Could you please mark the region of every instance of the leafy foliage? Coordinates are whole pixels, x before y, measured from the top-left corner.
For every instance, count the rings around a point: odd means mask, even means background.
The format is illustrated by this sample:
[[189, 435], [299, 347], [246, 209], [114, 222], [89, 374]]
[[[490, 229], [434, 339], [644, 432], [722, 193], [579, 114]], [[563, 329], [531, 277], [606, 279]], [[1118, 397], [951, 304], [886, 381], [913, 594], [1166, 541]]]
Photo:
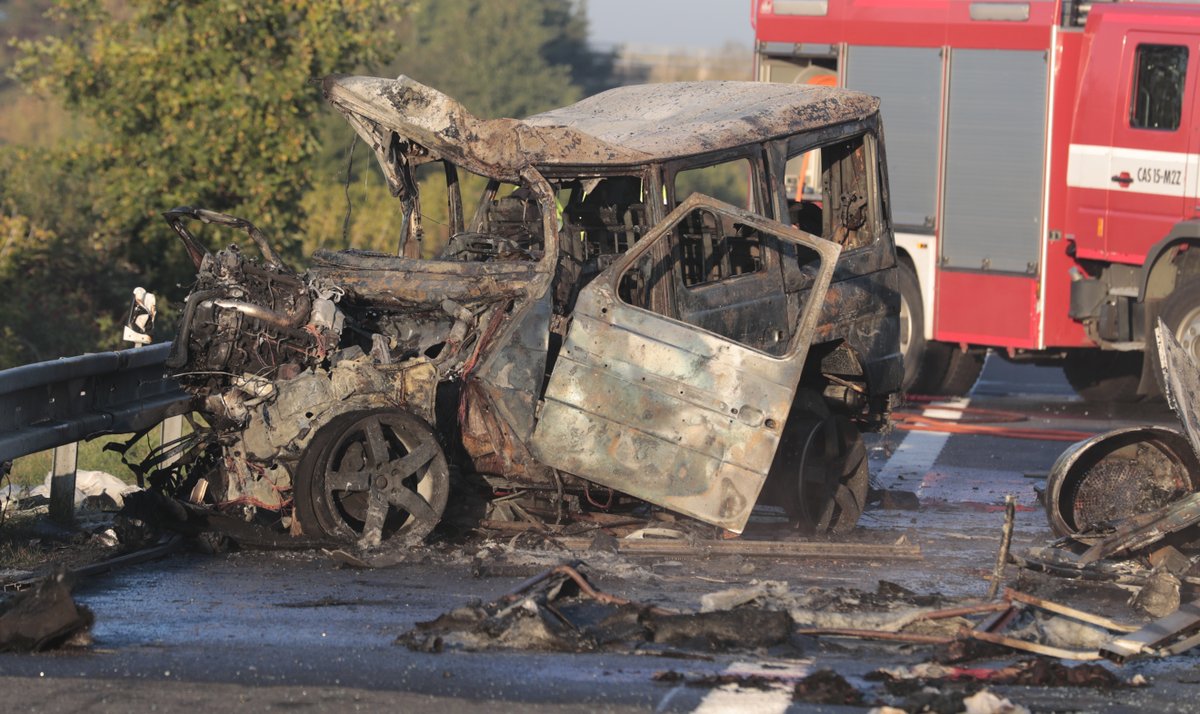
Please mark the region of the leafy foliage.
[[77, 353], [86, 349], [116, 348], [119, 336], [118, 323], [129, 302], [129, 290], [137, 283], [136, 271], [105, 243], [94, 230], [90, 192], [90, 166], [84, 158], [50, 150], [7, 150], [0, 154], [0, 268], [0, 283], [5, 287], [0, 299], [0, 368]]
[[[399, 207], [381, 186], [363, 146], [359, 146], [351, 192], [354, 208], [347, 239], [343, 239], [345, 152], [353, 132], [322, 101], [316, 79], [333, 72], [398, 73], [381, 69], [387, 63], [460, 99], [483, 116], [519, 116], [562, 104], [607, 86], [613, 58], [589, 52], [583, 0], [422, 0], [279, 0], [267, 3], [185, 0], [12, 0], [1, 3], [0, 40], [15, 39], [0, 55], [0, 64], [39, 98], [13, 97], [16, 87], [0, 89], [0, 285], [0, 368], [90, 350], [115, 348], [132, 286], [141, 285], [159, 294], [159, 340], [170, 333], [169, 318], [195, 271], [159, 214], [177, 205], [192, 205], [240, 215], [256, 223], [291, 261], [318, 246], [394, 249]], [[445, 182], [427, 180], [427, 256], [444, 242]]]
[[611, 57], [593, 54], [586, 45], [587, 23], [583, 5], [571, 0], [523, 0], [519, 2], [497, 2], [493, 0], [440, 0], [423, 4], [405, 33], [403, 47], [392, 69], [450, 94], [482, 117], [519, 117], [576, 101], [585, 89], [590, 93], [604, 88], [611, 69]]
[[57, 36], [18, 43], [24, 53], [14, 73], [34, 89], [58, 96], [69, 110], [89, 116], [97, 126], [92, 139], [78, 149], [96, 162], [96, 212], [107, 244], [123, 242], [123, 256], [158, 285], [186, 279], [193, 270], [158, 215], [162, 209], [185, 203], [249, 216], [277, 237], [289, 236], [302, 222], [300, 200], [311, 184], [311, 159], [318, 149], [311, 118], [322, 102], [315, 79], [334, 71], [349, 71], [378, 59], [377, 50], [388, 43], [387, 30], [398, 21], [404, 4], [385, 0], [284, 0], [269, 3], [183, 2], [176, 0], [127, 0], [120, 15], [110, 13], [99, 0], [64, 0], [55, 4], [51, 16], [64, 30]]

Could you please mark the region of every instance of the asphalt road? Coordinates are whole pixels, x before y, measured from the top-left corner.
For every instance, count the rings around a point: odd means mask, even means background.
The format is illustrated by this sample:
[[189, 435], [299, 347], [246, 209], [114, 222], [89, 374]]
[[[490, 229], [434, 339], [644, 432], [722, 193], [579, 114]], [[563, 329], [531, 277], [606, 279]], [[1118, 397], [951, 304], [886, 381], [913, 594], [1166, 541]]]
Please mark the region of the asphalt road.
[[[397, 635], [456, 606], [492, 599], [566, 557], [562, 552], [515, 548], [501, 540], [480, 557], [477, 545], [436, 548], [396, 567], [374, 570], [345, 569], [321, 552], [243, 552], [219, 555], [183, 554], [90, 580], [77, 589], [77, 599], [95, 611], [94, 645], [83, 650], [35, 655], [0, 655], [0, 691], [7, 711], [257, 711], [266, 710], [356, 711], [448, 709], [467, 711], [863, 711], [859, 708], [791, 703], [787, 688], [699, 687], [653, 680], [655, 673], [670, 670], [693, 676], [734, 672], [765, 672], [785, 680], [829, 667], [874, 697], [880, 690], [863, 676], [880, 667], [927, 661], [929, 649], [832, 640], [811, 641], [787, 658], [757, 652], [715, 653], [691, 660], [623, 653], [482, 652], [418, 653], [392, 643]], [[899, 431], [870, 439], [872, 477], [879, 486], [916, 492], [920, 510], [869, 510], [846, 542], [870, 544], [914, 543], [923, 547], [920, 561], [625, 557], [602, 553], [581, 553], [598, 587], [633, 600], [693, 611], [703, 594], [763, 580], [783, 580], [792, 589], [853, 587], [871, 591], [883, 579], [923, 593], [982, 597], [998, 543], [1004, 494], [1014, 494], [1019, 502], [1014, 550], [1045, 543], [1051, 536], [1034, 490], [1065, 446], [1063, 442]], [[1024, 414], [1026, 427], [1099, 431], [1135, 423], [1174, 423], [1162, 403], [1128, 408], [1098, 407], [1077, 401], [1057, 370], [1013, 365], [994, 360], [966, 404]], [[1188, 655], [1113, 668], [1124, 679], [1140, 673], [1151, 682], [1147, 687], [1106, 691], [1071, 688], [997, 687], [994, 691], [1035, 711], [1135, 711], [1186, 712], [1200, 710], [1200, 657]], [[1121, 619], [1131, 619], [1124, 593], [1020, 574], [1009, 568], [1008, 582]], [[773, 526], [758, 524], [759, 536]]]

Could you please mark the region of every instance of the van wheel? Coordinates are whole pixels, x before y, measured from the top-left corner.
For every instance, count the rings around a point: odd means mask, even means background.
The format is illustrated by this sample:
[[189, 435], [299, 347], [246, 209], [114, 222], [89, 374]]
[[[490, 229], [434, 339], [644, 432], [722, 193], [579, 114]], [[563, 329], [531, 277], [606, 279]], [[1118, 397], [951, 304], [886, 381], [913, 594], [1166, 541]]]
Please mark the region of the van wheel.
[[1093, 349], [1070, 352], [1063, 365], [1064, 375], [1077, 394], [1088, 402], [1132, 403], [1142, 399], [1137, 390], [1142, 370], [1143, 353], [1134, 351], [1121, 352]]
[[[1186, 280], [1182, 278], [1177, 284], [1176, 289], [1163, 300], [1159, 312], [1160, 318], [1195, 364], [1200, 364], [1200, 281], [1193, 275]], [[1161, 392], [1165, 393], [1163, 375], [1152, 332], [1147, 341], [1147, 348], [1154, 376]]]
[[867, 453], [859, 430], [846, 416], [832, 413], [815, 393], [801, 392], [785, 427], [764, 491], [764, 501], [783, 507], [792, 522], [806, 534], [839, 534], [848, 532], [855, 527], [864, 508], [869, 484]]
[[298, 466], [294, 494], [296, 515], [305, 533], [356, 542], [363, 547], [376, 547], [385, 539], [399, 537], [414, 541], [424, 538], [440, 520], [449, 496], [448, 464], [435, 434], [422, 420], [403, 410], [384, 409], [346, 413], [322, 427], [306, 450]]
[[984, 354], [975, 352], [965, 352], [954, 345], [938, 342], [928, 342], [924, 336], [924, 312], [918, 283], [914, 269], [902, 261], [898, 266], [900, 301], [900, 346], [904, 367], [903, 390], [908, 393], [941, 396], [962, 396], [970, 391], [983, 368]]
[[822, 533], [839, 534], [851, 531], [856, 525], [864, 509], [869, 483], [869, 474], [866, 448], [857, 427], [844, 415], [833, 415], [823, 420], [808, 424], [799, 469], [798, 497], [792, 514], [800, 529], [808, 533]]

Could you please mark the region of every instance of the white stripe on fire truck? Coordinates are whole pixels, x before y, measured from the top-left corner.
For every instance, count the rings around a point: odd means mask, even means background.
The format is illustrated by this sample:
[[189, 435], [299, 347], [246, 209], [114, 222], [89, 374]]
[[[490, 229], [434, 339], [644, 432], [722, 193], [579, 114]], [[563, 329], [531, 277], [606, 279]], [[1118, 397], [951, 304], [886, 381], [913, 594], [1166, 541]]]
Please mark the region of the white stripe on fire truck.
[[[1094, 145], [1070, 144], [1067, 183], [1069, 187], [1168, 196], [1196, 196], [1200, 169], [1200, 154], [1161, 151]], [[1132, 181], [1126, 189], [1111, 177], [1127, 172]]]

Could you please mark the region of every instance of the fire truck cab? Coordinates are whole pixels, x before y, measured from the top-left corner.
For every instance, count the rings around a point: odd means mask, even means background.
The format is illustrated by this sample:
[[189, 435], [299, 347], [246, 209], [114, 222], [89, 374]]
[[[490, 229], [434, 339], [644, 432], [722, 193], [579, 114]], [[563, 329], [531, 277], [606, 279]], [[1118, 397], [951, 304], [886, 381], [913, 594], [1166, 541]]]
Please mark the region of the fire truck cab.
[[[1071, 384], [1085, 399], [1127, 401], [1158, 392], [1151, 326], [1160, 316], [1196, 361], [1200, 355], [1200, 6], [1185, 3], [1049, 0], [1010, 1], [932, 0], [751, 0], [757, 42], [756, 69], [760, 81], [841, 85], [879, 96], [886, 125], [891, 209], [901, 261], [902, 339], [909, 391], [939, 394], [966, 393], [976, 379], [988, 347], [1012, 359], [1061, 362]], [[819, 169], [798, 160], [788, 182], [797, 203], [823, 201]]]

